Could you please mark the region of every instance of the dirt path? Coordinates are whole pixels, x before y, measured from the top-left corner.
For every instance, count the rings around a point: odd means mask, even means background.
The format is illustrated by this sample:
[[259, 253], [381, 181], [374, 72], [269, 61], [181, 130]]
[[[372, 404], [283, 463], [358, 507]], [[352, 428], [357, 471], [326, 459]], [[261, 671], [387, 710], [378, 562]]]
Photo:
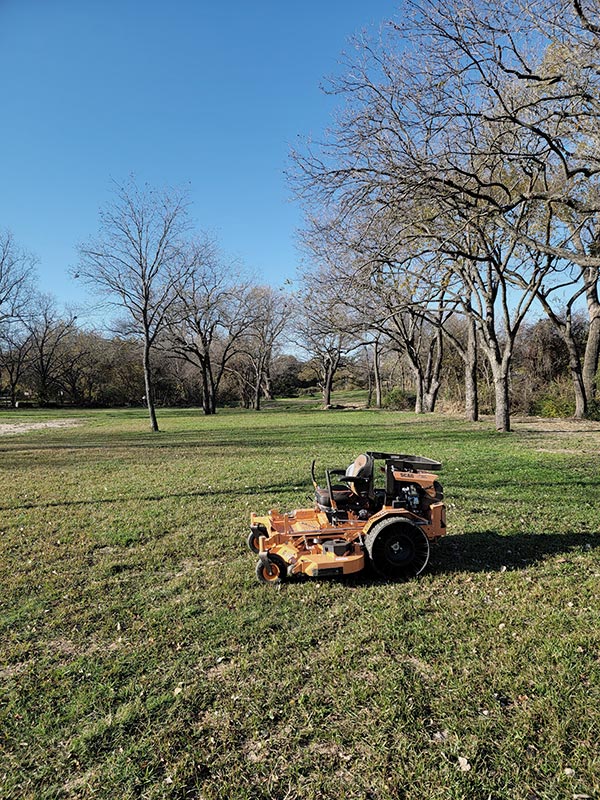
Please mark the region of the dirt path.
[[81, 420], [61, 419], [42, 422], [23, 423], [19, 422], [9, 423], [0, 423], [0, 436], [5, 435], [11, 435], [28, 432], [34, 430], [50, 428], [61, 428], [77, 426], [81, 424]]

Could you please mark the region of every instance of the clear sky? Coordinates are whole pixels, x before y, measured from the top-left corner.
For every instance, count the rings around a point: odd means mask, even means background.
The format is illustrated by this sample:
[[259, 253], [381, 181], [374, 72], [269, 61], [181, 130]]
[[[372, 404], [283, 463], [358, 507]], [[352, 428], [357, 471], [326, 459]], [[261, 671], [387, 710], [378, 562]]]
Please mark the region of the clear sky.
[[177, 0], [0, 0], [0, 228], [10, 228], [19, 244], [38, 256], [41, 289], [52, 292], [62, 301], [80, 302], [85, 292], [67, 274], [77, 261], [77, 244], [98, 230], [98, 210], [111, 196], [111, 179], [121, 181], [133, 172], [137, 179], [156, 185], [190, 186], [192, 216], [199, 229], [215, 231], [225, 251], [240, 258], [261, 280], [275, 284], [294, 277], [299, 258], [295, 245], [295, 231], [301, 224], [301, 212], [293, 202], [284, 176], [290, 147], [301, 136], [322, 134], [338, 102], [318, 88], [326, 76], [339, 73], [342, 52], [349, 49], [349, 36], [364, 30], [376, 33], [381, 23], [396, 14], [393, 0], [267, 0], [220, 2]]

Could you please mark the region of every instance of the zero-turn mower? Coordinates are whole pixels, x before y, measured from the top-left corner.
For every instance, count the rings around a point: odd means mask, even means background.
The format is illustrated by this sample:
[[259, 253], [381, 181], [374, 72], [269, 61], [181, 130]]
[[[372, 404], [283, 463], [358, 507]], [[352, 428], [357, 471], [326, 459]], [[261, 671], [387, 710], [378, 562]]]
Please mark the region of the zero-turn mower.
[[[265, 515], [252, 514], [248, 547], [260, 556], [256, 568], [257, 577], [263, 584], [278, 584], [288, 577], [299, 574], [315, 577], [346, 575], [362, 571], [369, 562], [378, 574], [387, 580], [403, 580], [419, 575], [425, 568], [429, 559], [430, 545], [446, 533], [446, 518], [442, 487], [434, 473], [441, 469], [441, 463], [424, 457], [376, 452], [367, 452], [358, 456], [348, 468], [326, 470], [326, 487], [319, 486], [315, 477], [315, 464], [313, 460], [311, 471], [315, 492], [314, 508], [300, 509], [285, 514], [274, 508]], [[375, 461], [383, 461], [384, 486], [377, 488], [374, 473]]]

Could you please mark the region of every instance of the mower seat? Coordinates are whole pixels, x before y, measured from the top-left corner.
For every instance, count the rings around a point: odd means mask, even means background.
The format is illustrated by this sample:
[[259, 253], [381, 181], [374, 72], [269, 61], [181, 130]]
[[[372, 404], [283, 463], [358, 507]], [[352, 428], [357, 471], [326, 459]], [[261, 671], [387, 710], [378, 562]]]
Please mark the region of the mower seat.
[[[372, 497], [373, 479], [373, 460], [371, 456], [366, 454], [361, 454], [355, 460], [345, 471], [339, 470], [331, 470], [329, 474], [343, 475], [344, 485], [335, 484], [331, 488], [334, 502], [339, 509], [358, 508], [368, 507]], [[315, 486], [316, 502], [324, 509], [331, 508], [331, 499], [328, 489], [325, 487]]]
[[353, 494], [362, 497], [368, 497], [372, 494], [373, 474], [374, 461], [371, 455], [367, 454], [360, 454], [351, 465], [347, 468], [345, 478], [355, 478], [351, 481], [347, 481], [348, 486]]
[[[340, 508], [345, 508], [353, 496], [351, 491], [344, 485], [333, 485], [332, 490], [333, 498], [337, 507]], [[317, 486], [315, 492], [315, 499], [319, 506], [327, 509], [331, 508], [331, 498], [327, 488]]]

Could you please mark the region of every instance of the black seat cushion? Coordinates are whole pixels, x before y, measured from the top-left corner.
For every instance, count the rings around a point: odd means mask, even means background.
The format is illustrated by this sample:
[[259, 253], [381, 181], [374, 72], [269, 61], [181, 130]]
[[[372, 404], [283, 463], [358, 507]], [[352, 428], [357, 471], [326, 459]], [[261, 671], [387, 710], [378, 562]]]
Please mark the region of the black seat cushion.
[[[342, 506], [348, 503], [352, 496], [352, 493], [347, 486], [339, 485], [332, 486], [332, 491], [334, 500], [338, 506]], [[315, 492], [316, 496], [316, 501], [320, 506], [331, 507], [331, 499], [327, 488], [317, 487]]]

